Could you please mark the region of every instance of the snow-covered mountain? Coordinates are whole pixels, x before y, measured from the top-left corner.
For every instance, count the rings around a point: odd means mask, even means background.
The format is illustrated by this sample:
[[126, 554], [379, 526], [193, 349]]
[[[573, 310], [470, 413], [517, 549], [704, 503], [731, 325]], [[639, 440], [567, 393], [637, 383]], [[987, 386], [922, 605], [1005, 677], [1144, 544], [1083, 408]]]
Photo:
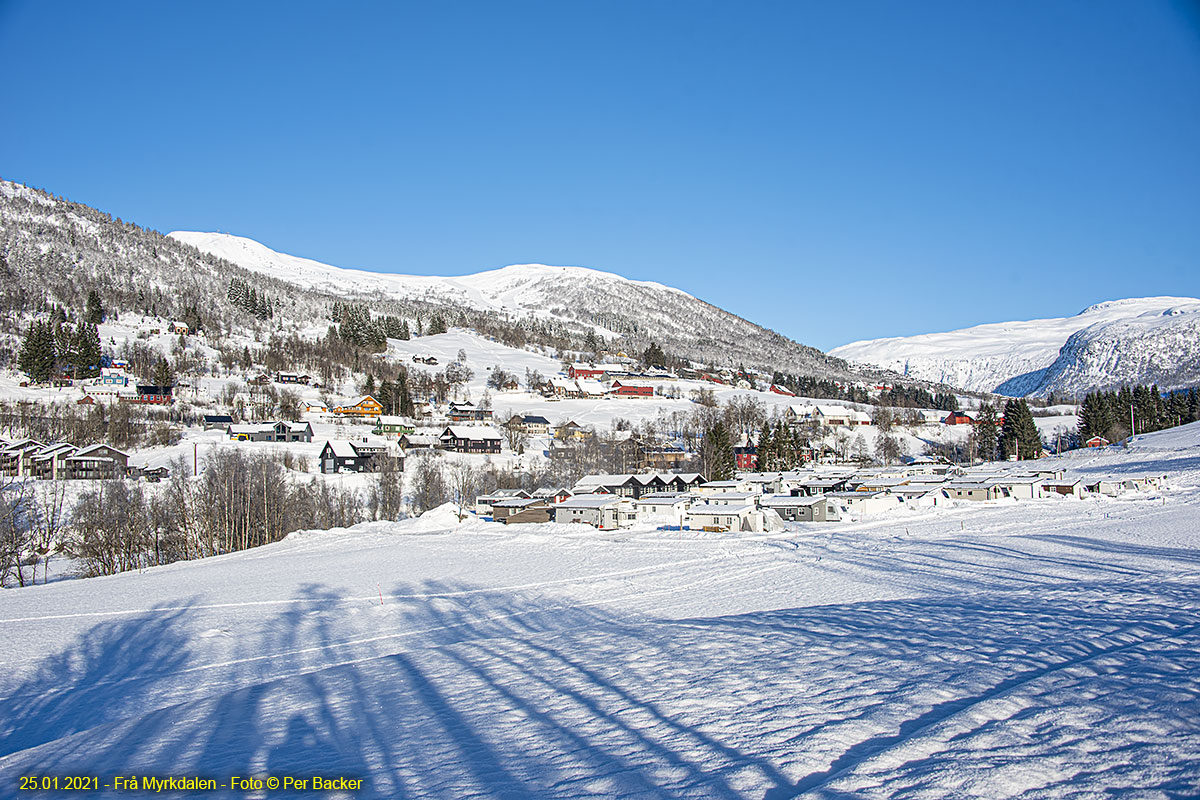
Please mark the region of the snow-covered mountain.
[[568, 321], [590, 327], [609, 338], [621, 337], [635, 348], [653, 340], [669, 351], [724, 365], [734, 358], [754, 367], [776, 367], [797, 373], [835, 377], [848, 375], [845, 365], [812, 348], [807, 347], [676, 289], [654, 282], [631, 280], [615, 274], [587, 268], [533, 264], [507, 266], [470, 275], [453, 277], [407, 275], [347, 269], [277, 252], [253, 240], [226, 234], [178, 231], [168, 236], [243, 268], [321, 292], [349, 297], [378, 296], [390, 299], [474, 309], [519, 318], [532, 317]]
[[1075, 393], [1133, 383], [1156, 383], [1165, 390], [1200, 383], [1200, 300], [1195, 298], [1151, 297], [1110, 301], [1094, 305], [1072, 317], [986, 324], [949, 332], [855, 342], [831, 350], [831, 354], [855, 363], [890, 369], [913, 378], [939, 382], [977, 391], [995, 391], [1012, 395], [1046, 395], [1053, 391]]

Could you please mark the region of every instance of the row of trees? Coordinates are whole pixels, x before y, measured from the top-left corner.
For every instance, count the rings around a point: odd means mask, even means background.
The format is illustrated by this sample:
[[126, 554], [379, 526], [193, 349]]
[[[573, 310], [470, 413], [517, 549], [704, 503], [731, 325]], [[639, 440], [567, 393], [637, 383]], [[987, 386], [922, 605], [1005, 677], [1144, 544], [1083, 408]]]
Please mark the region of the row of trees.
[[1137, 385], [1116, 390], [1092, 392], [1085, 396], [1078, 413], [1078, 434], [1081, 442], [1098, 435], [1112, 442], [1121, 440], [1133, 433], [1148, 433], [1200, 420], [1200, 395], [1195, 388], [1166, 395], [1161, 394], [1156, 386]]
[[48, 381], [56, 375], [65, 373], [77, 378], [97, 376], [100, 370], [102, 353], [96, 324], [85, 320], [72, 325], [61, 315], [55, 315], [50, 319], [33, 321], [24, 337], [18, 357], [18, 367], [29, 375], [31, 381], [40, 383]]

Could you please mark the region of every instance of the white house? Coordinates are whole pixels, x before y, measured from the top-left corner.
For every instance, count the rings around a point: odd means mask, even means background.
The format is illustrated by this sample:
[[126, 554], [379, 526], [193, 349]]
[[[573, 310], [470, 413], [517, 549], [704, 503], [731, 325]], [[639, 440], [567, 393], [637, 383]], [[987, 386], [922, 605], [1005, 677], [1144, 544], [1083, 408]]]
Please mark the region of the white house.
[[613, 530], [636, 520], [636, 510], [632, 501], [626, 498], [608, 494], [585, 494], [574, 496], [554, 506], [554, 522], [559, 523], [584, 523], [602, 530]]
[[839, 507], [834, 499], [823, 495], [809, 496], [769, 495], [763, 497], [760, 502], [762, 508], [773, 510], [784, 520], [799, 522], [818, 522], [837, 521], [841, 519]]

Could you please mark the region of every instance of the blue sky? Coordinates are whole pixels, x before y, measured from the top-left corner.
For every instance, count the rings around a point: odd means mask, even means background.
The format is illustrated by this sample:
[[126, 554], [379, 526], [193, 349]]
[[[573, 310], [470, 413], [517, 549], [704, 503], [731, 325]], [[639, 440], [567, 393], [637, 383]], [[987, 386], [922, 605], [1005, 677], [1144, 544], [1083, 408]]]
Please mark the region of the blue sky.
[[218, 230], [254, 238], [278, 250], [348, 267], [427, 274], [462, 274], [518, 262], [580, 265], [668, 283], [822, 350], [857, 339], [945, 330], [988, 321], [1068, 315], [1100, 300], [1157, 294], [1200, 295], [1200, 13], [1187, 2], [780, 2], [115, 3], [0, 2], [0, 174], [159, 230]]

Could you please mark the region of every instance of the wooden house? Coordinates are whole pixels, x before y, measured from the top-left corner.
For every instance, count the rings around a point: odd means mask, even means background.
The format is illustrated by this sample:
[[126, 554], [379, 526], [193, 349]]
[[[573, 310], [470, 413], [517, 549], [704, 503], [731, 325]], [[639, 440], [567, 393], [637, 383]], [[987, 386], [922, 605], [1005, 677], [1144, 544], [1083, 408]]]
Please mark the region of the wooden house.
[[362, 397], [353, 404], [338, 406], [333, 409], [333, 414], [344, 417], [376, 418], [382, 415], [384, 409], [381, 403], [372, 396], [367, 395]]
[[451, 425], [446, 428], [439, 438], [444, 448], [453, 452], [468, 453], [480, 453], [497, 454], [501, 452], [502, 435], [492, 427], [466, 426], [459, 426]]

